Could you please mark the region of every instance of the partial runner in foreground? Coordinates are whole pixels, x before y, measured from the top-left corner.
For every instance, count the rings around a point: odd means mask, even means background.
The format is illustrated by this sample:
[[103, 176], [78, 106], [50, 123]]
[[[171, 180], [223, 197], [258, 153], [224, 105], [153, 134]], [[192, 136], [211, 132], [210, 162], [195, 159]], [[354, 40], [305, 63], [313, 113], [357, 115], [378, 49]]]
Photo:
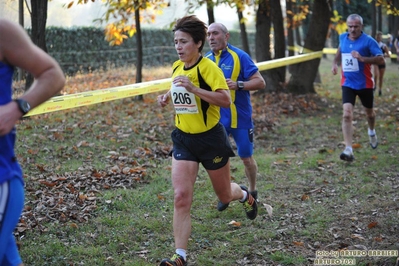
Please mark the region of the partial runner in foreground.
[[[21, 26], [13, 22], [4, 19], [0, 19], [0, 89], [1, 93], [0, 100], [0, 221], [0, 265], [23, 265], [21, 258], [18, 251], [13, 232], [19, 220], [24, 204], [24, 186], [22, 170], [18, 162], [15, 153], [16, 130], [15, 126], [19, 119], [20, 119], [33, 108], [47, 100], [59, 92], [63, 87], [65, 83], [65, 78], [63, 73], [57, 62], [42, 50], [33, 44], [29, 36]], [[27, 92], [16, 100], [12, 99], [12, 81], [15, 66], [21, 68], [31, 73], [35, 80]]]

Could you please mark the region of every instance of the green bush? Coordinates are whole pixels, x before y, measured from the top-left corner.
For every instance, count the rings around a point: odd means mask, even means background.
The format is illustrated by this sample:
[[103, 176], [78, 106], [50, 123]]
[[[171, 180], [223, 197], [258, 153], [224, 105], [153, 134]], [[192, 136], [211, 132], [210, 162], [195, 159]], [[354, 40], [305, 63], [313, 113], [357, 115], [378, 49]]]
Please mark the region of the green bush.
[[[48, 27], [46, 31], [47, 52], [54, 57], [60, 64], [66, 74], [72, 75], [78, 72], [85, 72], [100, 69], [107, 69], [111, 67], [120, 67], [128, 65], [135, 66], [137, 49], [136, 40], [135, 36], [128, 38], [121, 46], [110, 46], [108, 42], [104, 39], [104, 32], [102, 28], [88, 27], [74, 27], [70, 28]], [[174, 48], [173, 35], [172, 30], [162, 29], [142, 29], [143, 56], [143, 65], [149, 67], [169, 65], [178, 58]], [[232, 44], [241, 47], [241, 40], [239, 31], [232, 31], [230, 40]], [[254, 33], [249, 33], [250, 44], [254, 44]], [[205, 45], [204, 53], [209, 50], [209, 46]]]

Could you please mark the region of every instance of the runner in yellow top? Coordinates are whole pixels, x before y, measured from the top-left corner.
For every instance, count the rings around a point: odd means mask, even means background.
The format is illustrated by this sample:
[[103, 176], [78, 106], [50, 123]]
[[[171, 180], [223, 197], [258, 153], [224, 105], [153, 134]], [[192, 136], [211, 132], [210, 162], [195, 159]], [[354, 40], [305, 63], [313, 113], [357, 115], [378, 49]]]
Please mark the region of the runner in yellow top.
[[[211, 104], [197, 96], [193, 92], [189, 92], [182, 84], [177, 83], [172, 85], [171, 93], [172, 101], [174, 105], [176, 113], [175, 124], [177, 128], [186, 133], [201, 133], [211, 129], [220, 121], [220, 107], [217, 105]], [[207, 58], [200, 56], [198, 61], [192, 66], [186, 69], [183, 62], [179, 60], [174, 63], [172, 79], [181, 76], [183, 81], [191, 82], [193, 86], [197, 87], [210, 92], [214, 92], [218, 90], [228, 90], [227, 82], [225, 82], [223, 73], [212, 61]]]
[[219, 67], [210, 60], [202, 57], [201, 53], [206, 40], [207, 28], [205, 24], [195, 16], [187, 16], [178, 20], [173, 28], [175, 47], [180, 59], [173, 64], [172, 87], [170, 91], [163, 95], [158, 96], [158, 103], [164, 108], [171, 100], [174, 105], [176, 114], [175, 119], [176, 128], [171, 134], [173, 143], [172, 160], [172, 182], [174, 190], [174, 204], [173, 227], [176, 252], [172, 258], [162, 260], [160, 265], [169, 266], [179, 265], [180, 266], [187, 265], [187, 246], [191, 231], [191, 219], [190, 212], [193, 199], [194, 185], [201, 163], [206, 170], [211, 180], [215, 192], [220, 201], [226, 204], [233, 200], [238, 200], [242, 202], [248, 218], [252, 220], [257, 217], [257, 202], [248, 191], [246, 187], [231, 182], [230, 178], [229, 157], [234, 156], [227, 134], [220, 121], [220, 107], [229, 107], [231, 103], [230, 93], [223, 74]]

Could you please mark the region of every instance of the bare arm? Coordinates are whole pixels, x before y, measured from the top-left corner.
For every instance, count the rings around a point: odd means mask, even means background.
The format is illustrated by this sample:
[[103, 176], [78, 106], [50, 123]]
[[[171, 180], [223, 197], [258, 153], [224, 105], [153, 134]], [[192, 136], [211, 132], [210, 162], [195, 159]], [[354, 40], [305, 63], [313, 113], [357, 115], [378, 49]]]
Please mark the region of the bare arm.
[[388, 46], [384, 45], [383, 50], [384, 48], [384, 57], [388, 57], [389, 59], [390, 55], [390, 52], [388, 48]]
[[[186, 87], [186, 90], [193, 93], [205, 101], [209, 102], [211, 104], [223, 107], [229, 107], [231, 103], [231, 98], [228, 90], [222, 89], [214, 91], [207, 91], [196, 87], [189, 81], [187, 77], [183, 76], [179, 76], [174, 78], [172, 82], [178, 86]], [[171, 96], [171, 92], [170, 89], [167, 93], [157, 96], [157, 102], [161, 107], [165, 107], [169, 103]]]
[[385, 63], [383, 55], [381, 55], [370, 57], [364, 57], [360, 55], [357, 51], [352, 51], [351, 53], [352, 57], [357, 59], [358, 61], [363, 62], [369, 64], [375, 64], [380, 65]]
[[399, 45], [398, 38], [395, 38], [394, 45], [396, 49], [396, 50], [399, 54]]
[[332, 70], [331, 70], [334, 76], [335, 75], [338, 73], [338, 66], [341, 62], [341, 51], [339, 46], [333, 60]]
[[[266, 83], [259, 71], [258, 71], [249, 78], [249, 80], [244, 82], [244, 88], [243, 90], [253, 91], [263, 89], [266, 87]], [[238, 90], [237, 82], [230, 79], [226, 79], [226, 81], [228, 85], [230, 90]]]
[[[37, 106], [47, 100], [61, 90], [65, 83], [65, 78], [61, 69], [56, 61], [37, 46], [33, 44], [28, 35], [20, 25], [0, 18], [0, 60], [6, 63], [23, 69], [31, 73], [35, 79], [32, 85], [26, 93], [20, 97], [29, 103], [32, 108]], [[22, 114], [15, 102], [11, 102], [0, 107], [0, 136], [8, 133], [13, 127]]]
[[229, 107], [231, 103], [231, 99], [229, 91], [224, 89], [219, 89], [215, 91], [208, 91], [197, 87], [185, 76], [176, 76], [172, 82], [179, 86], [185, 87], [187, 91], [191, 92], [199, 97], [203, 100], [211, 104], [222, 107]]

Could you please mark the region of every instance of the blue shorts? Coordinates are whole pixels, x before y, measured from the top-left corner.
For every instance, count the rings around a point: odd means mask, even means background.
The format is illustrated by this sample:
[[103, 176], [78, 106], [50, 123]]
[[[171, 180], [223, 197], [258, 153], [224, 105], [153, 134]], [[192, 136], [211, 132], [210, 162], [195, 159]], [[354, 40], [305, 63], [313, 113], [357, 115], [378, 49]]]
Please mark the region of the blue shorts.
[[363, 106], [370, 109], [373, 108], [374, 94], [374, 90], [372, 89], [363, 89], [357, 90], [344, 86], [342, 86], [342, 102], [343, 104], [347, 103], [351, 103], [354, 107], [355, 106], [356, 96], [358, 96], [359, 97], [361, 101]]
[[206, 132], [197, 134], [188, 134], [176, 128], [171, 135], [173, 143], [173, 149], [172, 153], [174, 158], [177, 160], [182, 160], [195, 161], [200, 163], [208, 170], [216, 170], [222, 168], [229, 161], [229, 157], [235, 156], [234, 152], [230, 144], [229, 139], [222, 124], [218, 123], [215, 127]]
[[253, 128], [249, 129], [248, 129], [226, 128], [227, 133], [231, 135], [236, 143], [238, 155], [242, 158], [247, 158], [252, 156], [253, 154], [254, 145], [253, 141], [254, 137], [254, 132]]
[[14, 266], [22, 263], [15, 240], [13, 233], [19, 220], [24, 204], [24, 188], [23, 184], [19, 178], [13, 178], [1, 184], [0, 185], [0, 266]]

